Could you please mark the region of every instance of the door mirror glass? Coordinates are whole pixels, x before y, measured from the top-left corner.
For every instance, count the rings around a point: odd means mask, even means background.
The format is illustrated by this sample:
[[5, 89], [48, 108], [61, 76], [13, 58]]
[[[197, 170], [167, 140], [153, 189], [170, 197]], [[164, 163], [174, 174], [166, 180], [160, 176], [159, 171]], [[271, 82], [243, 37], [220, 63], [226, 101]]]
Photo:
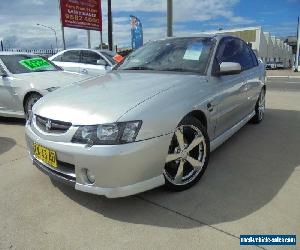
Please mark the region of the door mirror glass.
[[97, 60], [97, 65], [101, 65], [106, 66], [108, 65], [106, 61], [102, 59], [98, 59], [100, 60]]
[[220, 65], [220, 66], [219, 70], [218, 75], [228, 75], [239, 74], [241, 71], [241, 67], [240, 63], [232, 62], [222, 62]]

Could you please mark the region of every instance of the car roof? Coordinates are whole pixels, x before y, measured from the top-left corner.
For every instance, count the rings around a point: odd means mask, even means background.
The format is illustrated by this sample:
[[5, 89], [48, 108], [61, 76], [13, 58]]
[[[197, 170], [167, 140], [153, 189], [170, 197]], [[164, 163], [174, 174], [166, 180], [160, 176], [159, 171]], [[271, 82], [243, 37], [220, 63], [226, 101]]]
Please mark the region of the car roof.
[[223, 33], [198, 33], [198, 34], [186, 36], [178, 36], [168, 37], [160, 39], [157, 39], [157, 41], [164, 40], [168, 40], [186, 38], [214, 38], [218, 40], [220, 40], [225, 37], [227, 37], [240, 38], [236, 36]]

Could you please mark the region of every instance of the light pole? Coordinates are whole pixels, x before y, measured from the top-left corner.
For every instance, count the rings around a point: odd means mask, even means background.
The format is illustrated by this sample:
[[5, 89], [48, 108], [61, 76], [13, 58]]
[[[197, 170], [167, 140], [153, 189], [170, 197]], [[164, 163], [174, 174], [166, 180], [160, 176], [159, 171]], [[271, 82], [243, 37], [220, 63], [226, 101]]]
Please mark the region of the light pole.
[[168, 0], [167, 3], [167, 37], [172, 37], [173, 35], [173, 0]]
[[112, 34], [113, 30], [112, 23], [112, 15], [111, 0], [107, 0], [107, 7], [108, 5], [107, 9], [108, 23], [108, 38], [109, 50], [112, 51], [113, 49], [113, 38]]
[[295, 72], [298, 72], [299, 70], [299, 56], [300, 50], [299, 52], [300, 48], [300, 15], [298, 18], [297, 36], [297, 45], [296, 49], [297, 47], [296, 54], [295, 68]]
[[47, 28], [53, 31], [55, 35], [56, 43], [56, 49], [58, 49], [58, 42], [56, 30], [52, 27], [37, 23], [37, 26], [41, 26], [45, 28]]

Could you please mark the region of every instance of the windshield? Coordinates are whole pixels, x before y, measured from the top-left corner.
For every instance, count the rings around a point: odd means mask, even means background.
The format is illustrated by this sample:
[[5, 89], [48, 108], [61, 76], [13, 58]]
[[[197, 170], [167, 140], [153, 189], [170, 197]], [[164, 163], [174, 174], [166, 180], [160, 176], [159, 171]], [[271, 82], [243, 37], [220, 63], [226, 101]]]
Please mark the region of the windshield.
[[119, 67], [120, 70], [146, 70], [167, 71], [190, 72], [198, 73], [204, 75], [208, 64], [213, 42], [211, 38], [176, 38], [174, 39], [170, 39], [158, 41], [150, 42], [129, 55]]
[[52, 71], [58, 71], [62, 69], [55, 65], [51, 62], [46, 59], [39, 56], [33, 55], [27, 55], [17, 54], [15, 55], [0, 55], [0, 58], [7, 68], [12, 74], [18, 74], [35, 72]]
[[115, 54], [114, 53], [102, 52], [101, 52], [107, 59], [108, 60], [110, 61], [112, 65], [115, 65], [117, 63], [113, 58]]

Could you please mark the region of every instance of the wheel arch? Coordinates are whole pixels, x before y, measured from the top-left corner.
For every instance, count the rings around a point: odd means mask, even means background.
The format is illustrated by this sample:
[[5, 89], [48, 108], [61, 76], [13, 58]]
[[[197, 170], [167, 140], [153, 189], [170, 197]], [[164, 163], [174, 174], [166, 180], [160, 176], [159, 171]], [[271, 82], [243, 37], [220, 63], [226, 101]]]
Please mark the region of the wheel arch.
[[25, 105], [27, 100], [31, 95], [36, 94], [43, 96], [41, 93], [35, 90], [32, 90], [28, 92], [24, 95], [23, 101], [22, 105], [23, 103], [23, 109], [25, 112]]
[[206, 131], [208, 127], [208, 123], [206, 115], [202, 110], [194, 110], [192, 111], [185, 116], [192, 116], [199, 120], [206, 129]]

